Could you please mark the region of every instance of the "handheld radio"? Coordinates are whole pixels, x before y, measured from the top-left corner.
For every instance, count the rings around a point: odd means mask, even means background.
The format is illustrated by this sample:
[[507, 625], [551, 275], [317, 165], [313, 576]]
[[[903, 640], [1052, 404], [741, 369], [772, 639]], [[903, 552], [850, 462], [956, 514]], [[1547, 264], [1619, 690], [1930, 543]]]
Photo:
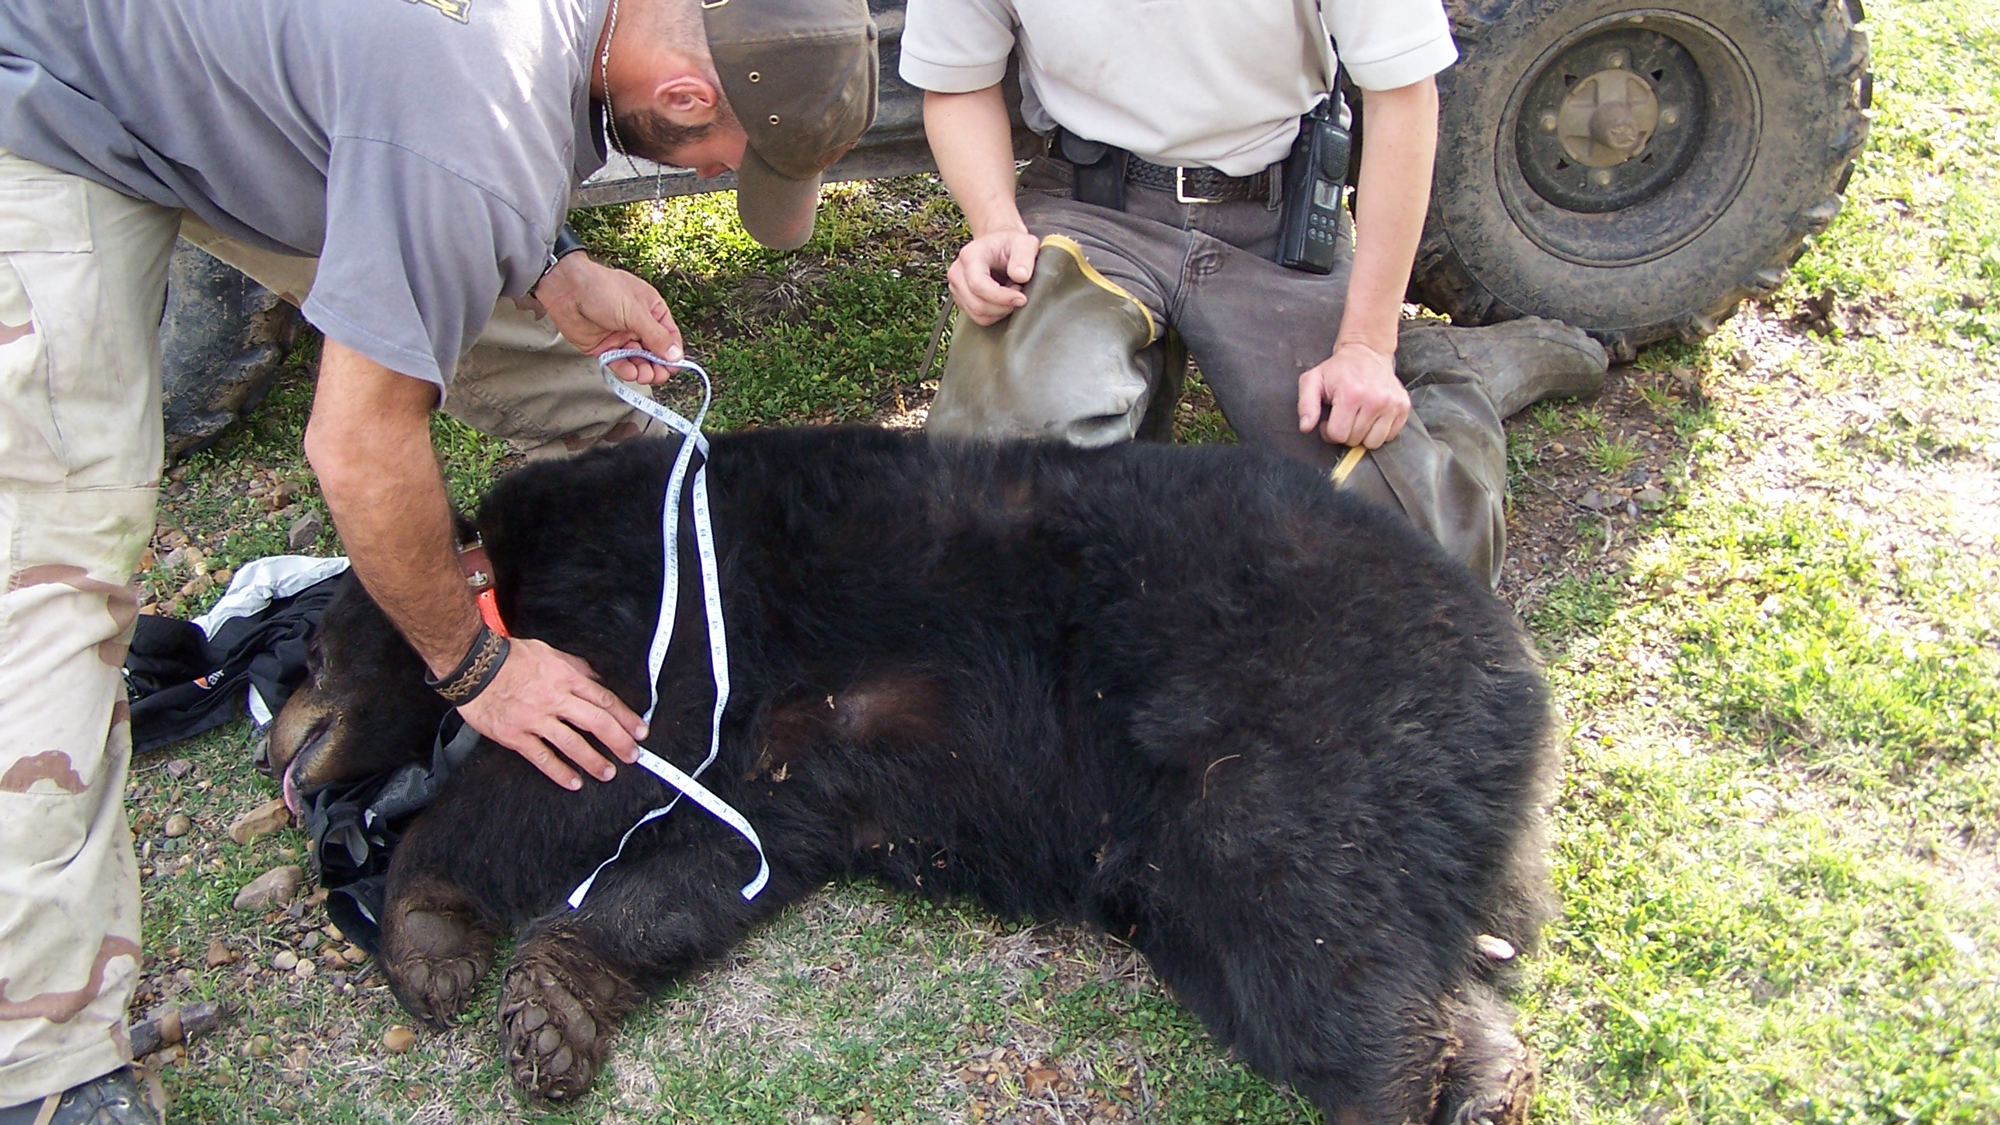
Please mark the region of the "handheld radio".
[[1300, 119], [1300, 130], [1284, 166], [1277, 264], [1285, 267], [1321, 275], [1331, 272], [1337, 260], [1341, 213], [1352, 153], [1352, 135], [1340, 122], [1340, 99], [1336, 92]]

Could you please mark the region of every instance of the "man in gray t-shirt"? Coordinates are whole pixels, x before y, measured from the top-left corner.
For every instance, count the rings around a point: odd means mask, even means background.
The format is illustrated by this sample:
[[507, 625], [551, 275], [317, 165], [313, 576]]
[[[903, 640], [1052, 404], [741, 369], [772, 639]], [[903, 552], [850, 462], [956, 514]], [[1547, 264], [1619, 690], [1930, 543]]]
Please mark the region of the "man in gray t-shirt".
[[[819, 174], [866, 130], [875, 108], [875, 29], [858, 0], [0, 0], [0, 1119], [155, 1121], [130, 1088], [122, 1016], [139, 971], [137, 878], [121, 802], [130, 743], [118, 670], [137, 606], [128, 581], [150, 534], [161, 453], [157, 335], [168, 255], [184, 221], [205, 243], [317, 267], [301, 308], [326, 337], [306, 448], [356, 571], [472, 725], [572, 789], [615, 769], [584, 737], [629, 763], [645, 728], [575, 660], [537, 641], [498, 639], [484, 626], [453, 556], [451, 514], [429, 438], [428, 418], [499, 304], [536, 303], [570, 346], [592, 354], [634, 345], [677, 360], [681, 339], [664, 301], [637, 276], [599, 265], [559, 235], [570, 192], [616, 148], [709, 174], [737, 170], [744, 227], [766, 245], [796, 247], [810, 234]], [[666, 369], [627, 359], [613, 369], [641, 383], [663, 380]]]

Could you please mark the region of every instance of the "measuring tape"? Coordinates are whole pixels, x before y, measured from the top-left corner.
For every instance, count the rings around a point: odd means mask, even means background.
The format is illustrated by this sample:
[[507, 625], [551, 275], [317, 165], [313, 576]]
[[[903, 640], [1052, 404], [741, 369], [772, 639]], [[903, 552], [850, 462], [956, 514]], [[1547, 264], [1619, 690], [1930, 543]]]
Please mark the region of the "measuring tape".
[[[694, 361], [668, 361], [642, 349], [616, 349], [598, 357], [606, 385], [622, 400], [684, 436], [667, 484], [660, 529], [665, 566], [656, 629], [648, 654], [648, 705], [641, 718], [650, 725], [658, 700], [658, 682], [674, 633], [679, 587], [678, 534], [681, 490], [695, 451], [701, 452], [703, 464], [694, 471], [692, 490], [694, 528], [716, 698], [712, 715], [708, 755], [690, 774], [641, 747], [636, 762], [678, 792], [667, 804], [647, 812], [621, 837], [617, 850], [572, 891], [567, 900], [572, 909], [579, 907], [601, 872], [619, 859], [632, 834], [643, 825], [672, 811], [683, 794], [741, 834], [758, 853], [759, 873], [739, 891], [745, 900], [754, 898], [768, 882], [769, 868], [758, 834], [742, 815], [697, 780], [719, 755], [720, 724], [729, 696], [728, 658], [706, 476], [709, 445], [699, 429], [712, 400], [712, 384], [706, 371]], [[693, 372], [703, 381], [703, 404], [692, 422], [636, 390], [610, 371], [610, 363], [627, 358], [641, 359], [660, 366]]]

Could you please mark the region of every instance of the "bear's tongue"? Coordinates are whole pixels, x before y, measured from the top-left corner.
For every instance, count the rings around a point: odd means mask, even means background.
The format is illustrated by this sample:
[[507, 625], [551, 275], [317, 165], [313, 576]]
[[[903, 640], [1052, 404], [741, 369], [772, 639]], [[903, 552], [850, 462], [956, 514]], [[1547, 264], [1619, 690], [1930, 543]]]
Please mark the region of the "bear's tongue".
[[293, 775], [299, 761], [299, 757], [294, 757], [285, 770], [281, 779], [282, 794], [286, 807], [296, 817], [302, 816], [302, 806]]

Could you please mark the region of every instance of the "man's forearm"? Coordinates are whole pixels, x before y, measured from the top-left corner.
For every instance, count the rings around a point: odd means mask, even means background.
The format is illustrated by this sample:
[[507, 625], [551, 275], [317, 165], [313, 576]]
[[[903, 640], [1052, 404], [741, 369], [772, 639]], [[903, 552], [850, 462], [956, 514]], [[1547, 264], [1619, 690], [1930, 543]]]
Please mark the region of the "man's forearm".
[[1011, 123], [998, 85], [964, 94], [926, 93], [924, 107], [926, 131], [941, 177], [964, 213], [974, 239], [997, 230], [1026, 230], [1016, 205]]
[[429, 384], [398, 374], [329, 339], [325, 345], [306, 447], [336, 525], [360, 581], [436, 675], [451, 671], [466, 653], [479, 629], [478, 611], [455, 562], [452, 513], [429, 436], [429, 413], [437, 394]]
[[1364, 344], [1386, 354], [1394, 351], [1402, 305], [1427, 210], [1438, 128], [1438, 98], [1434, 80], [1428, 79], [1410, 86], [1366, 94], [1367, 129], [1361, 154], [1361, 172], [1356, 204], [1356, 250], [1338, 341]]

